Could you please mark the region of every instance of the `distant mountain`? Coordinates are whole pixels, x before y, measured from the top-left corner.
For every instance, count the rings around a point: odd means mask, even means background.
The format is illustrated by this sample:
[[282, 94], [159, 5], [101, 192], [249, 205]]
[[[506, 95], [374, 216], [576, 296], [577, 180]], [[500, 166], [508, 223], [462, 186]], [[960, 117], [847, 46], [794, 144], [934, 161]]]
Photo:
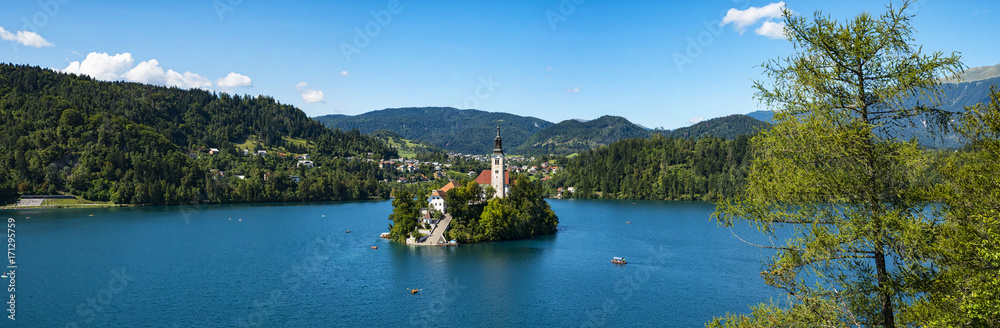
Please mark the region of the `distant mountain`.
[[993, 78], [1000, 77], [1000, 64], [992, 66], [985, 66], [970, 68], [959, 75], [961, 77], [961, 81], [956, 77], [944, 80], [941, 82], [955, 84], [963, 82], [974, 82]]
[[737, 114], [724, 117], [716, 118], [700, 122], [689, 127], [681, 128], [671, 131], [661, 132], [665, 137], [686, 138], [692, 138], [713, 137], [725, 139], [734, 139], [740, 135], [752, 135], [763, 129], [767, 129], [770, 124], [750, 116]]
[[591, 149], [620, 140], [630, 138], [643, 138], [649, 135], [648, 130], [621, 117], [615, 116], [603, 116], [597, 119], [588, 121], [574, 120], [567, 120], [543, 129], [530, 137], [512, 152], [519, 154], [568, 154]]
[[958, 84], [948, 83], [941, 85], [944, 92], [942, 105], [944, 109], [956, 112], [963, 112], [965, 107], [974, 105], [980, 103], [985, 103], [989, 101], [989, 92], [991, 87], [996, 86], [1000, 86], [1000, 77], [994, 77], [985, 79], [959, 83]]
[[[696, 138], [709, 135], [730, 140], [741, 134], [753, 134], [760, 128], [766, 128], [766, 123], [744, 115], [735, 115], [713, 119], [673, 131], [651, 130], [619, 116], [603, 116], [594, 120], [572, 119], [555, 124], [544, 120], [507, 113], [499, 113], [443, 107], [428, 107], [424, 108], [402, 108], [378, 110], [354, 116], [342, 115], [327, 115], [314, 118], [332, 128], [347, 130], [357, 129], [366, 134], [373, 135], [396, 146], [402, 153], [419, 152], [421, 148], [428, 149], [439, 147], [444, 150], [469, 154], [486, 154], [492, 151], [497, 121], [500, 121], [504, 147], [507, 153], [520, 155], [547, 154], [569, 154], [599, 147], [623, 139], [648, 137], [654, 133], [681, 138]], [[420, 142], [428, 144], [433, 147], [419, 147]], [[406, 139], [402, 144], [396, 139]]]
[[769, 110], [758, 110], [745, 115], [764, 122], [773, 123], [774, 112]]
[[469, 109], [463, 110], [447, 107], [425, 107], [423, 108], [396, 108], [379, 110], [353, 116], [341, 115], [327, 115], [314, 118], [329, 127], [344, 130], [357, 129], [366, 134], [381, 130], [390, 130], [407, 139], [423, 141], [450, 151], [474, 154], [484, 154], [492, 151], [498, 120], [501, 127], [505, 148], [513, 149], [519, 146], [532, 135], [554, 124], [534, 117], [525, 117], [507, 113], [488, 112]]
[[[966, 70], [961, 77], [964, 82], [956, 83], [957, 78], [945, 80], [941, 87], [943, 91], [941, 109], [959, 113], [964, 112], [965, 107], [988, 102], [990, 87], [1000, 87], [1000, 64], [993, 66], [976, 67]], [[898, 137], [903, 139], [916, 138], [922, 144], [929, 146], [951, 148], [960, 147], [962, 143], [959, 137], [955, 132], [935, 137], [923, 127], [919, 119], [913, 127], [905, 127], [898, 130]], [[746, 115], [762, 120], [773, 120], [773, 111], [756, 111]], [[916, 104], [916, 99], [904, 102], [908, 105]]]

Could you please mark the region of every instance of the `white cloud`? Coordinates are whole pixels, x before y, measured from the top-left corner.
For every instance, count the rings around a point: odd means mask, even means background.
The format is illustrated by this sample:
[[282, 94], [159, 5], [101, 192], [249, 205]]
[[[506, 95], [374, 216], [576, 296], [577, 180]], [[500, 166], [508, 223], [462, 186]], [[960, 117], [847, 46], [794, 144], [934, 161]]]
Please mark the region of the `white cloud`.
[[310, 104], [320, 102], [324, 100], [324, 95], [322, 91], [307, 89], [303, 89], [301, 93], [302, 98], [305, 103]]
[[570, 93], [578, 93], [580, 90], [579, 86], [574, 88], [565, 90], [565, 92]]
[[700, 122], [704, 120], [704, 116], [700, 116], [689, 119], [691, 120], [688, 121], [693, 124]]
[[556, 71], [555, 69], [550, 66], [549, 66], [545, 69], [548, 71]]
[[230, 72], [226, 77], [217, 80], [216, 84], [221, 88], [227, 89], [237, 87], [245, 87], [252, 86], [252, 82], [251, 78], [245, 75], [239, 74], [234, 72]]
[[322, 102], [324, 98], [324, 95], [322, 91], [314, 90], [305, 88], [308, 84], [305, 82], [299, 82], [295, 87], [300, 90], [301, 96], [304, 102], [308, 104]]
[[740, 10], [733, 8], [729, 9], [719, 26], [723, 26], [732, 23], [735, 29], [738, 33], [743, 34], [748, 26], [755, 25], [759, 20], [766, 19], [778, 18], [782, 16], [782, 10], [785, 9], [785, 2], [772, 3], [762, 7], [751, 7], [744, 10]]
[[38, 34], [30, 31], [17, 31], [16, 34], [8, 31], [1, 27], [0, 28], [0, 39], [10, 41], [14, 41], [23, 45], [38, 48], [54, 46]]
[[68, 73], [73, 73], [83, 75], [88, 75], [96, 79], [109, 81], [122, 80], [122, 75], [132, 67], [134, 60], [130, 53], [124, 53], [111, 56], [106, 53], [89, 53], [83, 61], [73, 61], [62, 71]]
[[[187, 71], [183, 73], [161, 67], [157, 59], [152, 59], [141, 62], [133, 67], [135, 60], [129, 52], [114, 55], [93, 52], [88, 54], [84, 60], [72, 62], [61, 72], [88, 75], [98, 80], [113, 81], [126, 81], [183, 88], [196, 88], [207, 89], [212, 87], [212, 81], [208, 78], [198, 74]], [[251, 85], [250, 78], [244, 75], [231, 73], [218, 81], [219, 87], [225, 88]]]
[[180, 73], [171, 69], [165, 71], [158, 63], [157, 59], [152, 59], [140, 63], [123, 75], [127, 81], [183, 88], [199, 88], [206, 89], [212, 86], [211, 80], [198, 74], [189, 72]]
[[340, 73], [341, 76], [350, 77], [350, 73], [348, 71], [344, 70], [343, 69]]
[[771, 21], [765, 21], [761, 26], [754, 30], [759, 35], [765, 36], [774, 39], [782, 39], [786, 38], [784, 30], [785, 26], [785, 22], [780, 22], [776, 23]]

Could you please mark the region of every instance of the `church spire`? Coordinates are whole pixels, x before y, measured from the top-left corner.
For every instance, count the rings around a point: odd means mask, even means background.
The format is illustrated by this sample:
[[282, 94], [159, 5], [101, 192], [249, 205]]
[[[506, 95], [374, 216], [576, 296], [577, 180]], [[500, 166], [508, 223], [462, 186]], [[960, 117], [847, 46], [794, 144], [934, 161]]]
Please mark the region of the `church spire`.
[[498, 121], [497, 128], [497, 135], [495, 139], [495, 147], [493, 153], [496, 154], [503, 154], [502, 143], [502, 138], [500, 135], [500, 126]]

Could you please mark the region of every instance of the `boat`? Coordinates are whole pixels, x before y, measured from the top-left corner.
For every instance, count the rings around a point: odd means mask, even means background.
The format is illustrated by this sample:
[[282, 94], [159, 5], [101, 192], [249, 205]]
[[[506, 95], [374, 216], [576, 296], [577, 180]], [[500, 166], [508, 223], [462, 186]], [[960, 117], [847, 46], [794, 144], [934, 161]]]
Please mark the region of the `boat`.
[[380, 234], [380, 238], [386, 239], [390, 239], [391, 238], [391, 234], [387, 232], [384, 232]]
[[450, 240], [448, 244], [450, 246], [458, 246], [458, 242], [455, 240]]
[[612, 262], [612, 263], [619, 264], [627, 264], [627, 263], [624, 258], [620, 257], [613, 257]]
[[346, 233], [351, 233], [351, 230], [347, 230]]
[[411, 294], [415, 294], [419, 292], [419, 289], [412, 289], [410, 290]]
[[627, 221], [626, 224], [631, 224], [631, 222], [629, 221]]
[[378, 247], [376, 246], [371, 246], [371, 249], [378, 249]]

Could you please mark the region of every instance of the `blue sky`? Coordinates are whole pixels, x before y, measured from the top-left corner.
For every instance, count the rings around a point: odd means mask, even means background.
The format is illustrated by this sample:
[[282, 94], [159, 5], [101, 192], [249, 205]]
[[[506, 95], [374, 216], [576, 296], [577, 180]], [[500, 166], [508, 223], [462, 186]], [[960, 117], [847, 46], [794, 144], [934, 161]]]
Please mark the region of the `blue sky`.
[[[606, 114], [618, 115], [648, 127], [679, 128], [695, 121], [760, 109], [751, 89], [752, 80], [762, 78], [759, 63], [792, 53], [787, 41], [765, 29], [781, 22], [767, 14], [782, 4], [799, 13], [812, 14], [816, 9], [841, 20], [865, 11], [881, 13], [888, 2], [864, 0], [818, 1], [611, 1], [583, 0], [463, 1], [274, 1], [238, 0], [158, 1], [43, 0], [37, 1], [6, 1], [0, 20], [0, 60], [97, 75], [103, 78], [202, 88], [249, 95], [265, 94], [298, 107], [311, 116], [337, 113], [352, 115], [390, 107], [447, 106], [515, 113], [557, 122], [567, 119], [593, 119]], [[968, 67], [1000, 64], [1000, 45], [993, 40], [1000, 34], [1000, 2], [923, 0], [915, 5], [916, 42], [926, 50], [959, 51]], [[728, 12], [734, 20], [720, 26]]]

